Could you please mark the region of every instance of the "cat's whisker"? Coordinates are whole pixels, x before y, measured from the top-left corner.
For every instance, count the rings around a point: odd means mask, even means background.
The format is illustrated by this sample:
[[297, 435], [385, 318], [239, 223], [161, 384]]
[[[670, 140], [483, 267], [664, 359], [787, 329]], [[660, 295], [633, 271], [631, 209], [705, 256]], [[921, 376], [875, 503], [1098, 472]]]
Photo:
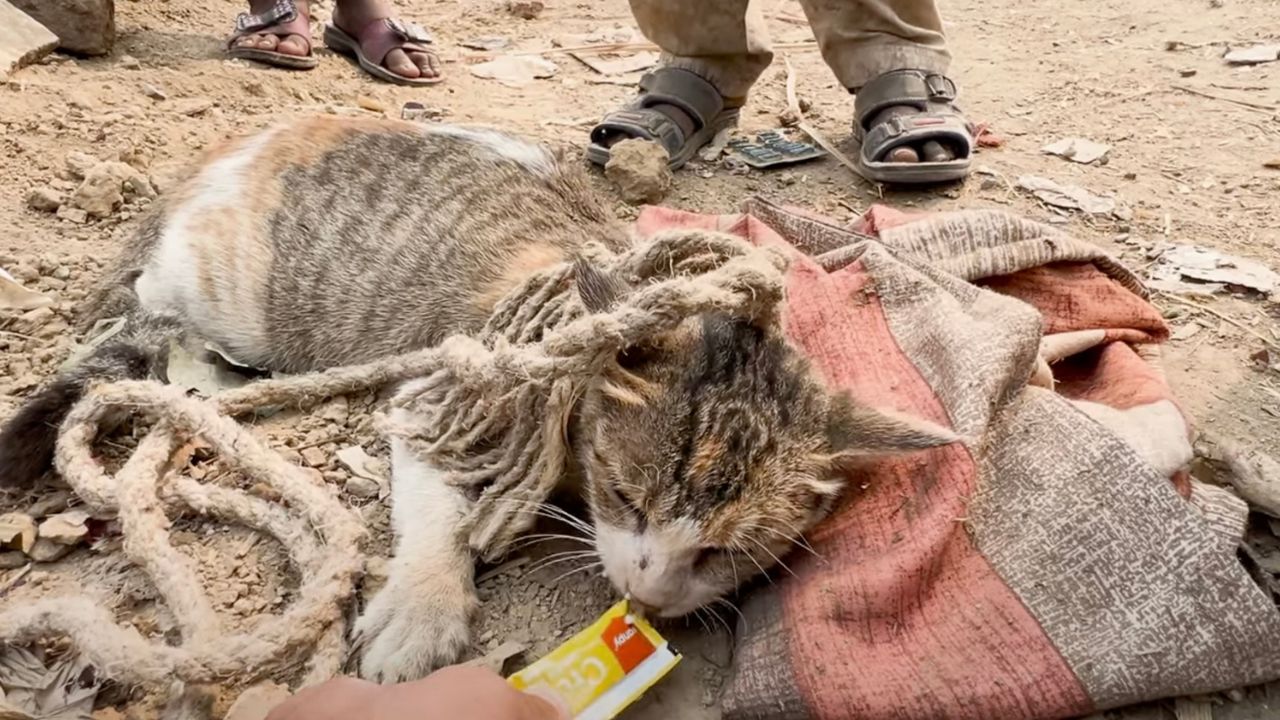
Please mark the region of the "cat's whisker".
[[694, 609], [693, 613], [690, 614], [698, 620], [707, 634], [713, 634], [713, 631], [702, 616], [703, 607], [699, 607]]
[[783, 568], [787, 572], [794, 577], [798, 577], [794, 571], [787, 565], [771, 550], [762, 542], [755, 538], [750, 538], [753, 543], [767, 554], [774, 560], [776, 564]]
[[746, 555], [757, 568], [762, 575], [766, 578], [771, 585], [774, 584], [774, 580], [754, 556], [755, 555], [742, 545], [740, 540], [734, 540], [730, 545], [732, 549], [741, 554]]
[[598, 557], [594, 551], [578, 551], [574, 552], [569, 552], [557, 553], [547, 557], [534, 564], [527, 572], [531, 574], [566, 562], [576, 561], [596, 557]]
[[597, 568], [602, 568], [603, 564], [600, 562], [595, 562], [572, 570], [561, 575], [549, 582], [552, 584], [558, 583], [562, 580], [579, 573]]
[[564, 534], [548, 533], [541, 533], [539, 534], [532, 534], [523, 536], [513, 543], [513, 548], [522, 548], [537, 544], [554, 540], [562, 540], [575, 542], [590, 546], [594, 546], [593, 539]]
[[705, 605], [704, 608], [725, 630], [729, 636], [733, 636], [733, 631], [723, 617], [716, 611], [712, 605]]

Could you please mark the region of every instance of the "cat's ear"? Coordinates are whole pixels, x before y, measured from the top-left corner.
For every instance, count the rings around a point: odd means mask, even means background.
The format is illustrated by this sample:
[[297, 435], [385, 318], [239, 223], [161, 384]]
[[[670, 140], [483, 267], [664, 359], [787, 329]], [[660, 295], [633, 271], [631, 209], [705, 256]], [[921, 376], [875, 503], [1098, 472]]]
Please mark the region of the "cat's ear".
[[613, 307], [626, 289], [621, 281], [592, 263], [580, 255], [575, 262], [575, 281], [579, 296], [588, 311], [594, 313], [607, 311]]
[[872, 456], [897, 454], [948, 445], [961, 439], [954, 432], [932, 422], [893, 411], [873, 408], [854, 401], [847, 393], [841, 392], [833, 397], [828, 410], [826, 433], [835, 461], [842, 465]]

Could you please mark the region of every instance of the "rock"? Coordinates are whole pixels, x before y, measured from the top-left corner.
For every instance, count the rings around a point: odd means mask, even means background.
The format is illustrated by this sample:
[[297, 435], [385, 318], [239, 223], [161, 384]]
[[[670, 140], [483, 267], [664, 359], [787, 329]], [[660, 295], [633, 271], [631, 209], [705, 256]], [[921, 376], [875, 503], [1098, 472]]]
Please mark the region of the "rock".
[[63, 202], [64, 198], [62, 194], [56, 191], [46, 187], [33, 189], [28, 195], [27, 200], [27, 205], [32, 209], [44, 212], [56, 212]]
[[271, 682], [265, 682], [246, 689], [227, 710], [224, 720], [264, 720], [271, 711], [290, 697], [290, 692], [287, 687]]
[[667, 151], [656, 143], [640, 139], [627, 139], [610, 147], [610, 159], [605, 167], [605, 176], [615, 184], [623, 200], [633, 205], [658, 203], [665, 197], [672, 184], [672, 175], [667, 165], [669, 158]]
[[141, 62], [131, 55], [125, 54], [120, 57], [119, 63], [122, 68], [132, 70], [137, 70], [141, 68]]
[[[144, 199], [149, 200], [157, 198], [158, 193], [147, 176], [135, 170], [122, 181], [122, 191], [126, 200]], [[127, 166], [132, 170], [132, 166]]]
[[33, 333], [52, 321], [55, 317], [53, 310], [48, 307], [40, 307], [31, 310], [25, 313], [18, 318], [15, 325], [20, 331], [28, 334]]
[[27, 513], [34, 518], [43, 518], [66, 510], [69, 505], [71, 498], [70, 492], [63, 490], [57, 490], [28, 507]]
[[174, 111], [180, 114], [194, 117], [202, 114], [213, 108], [213, 102], [206, 98], [192, 98], [177, 102], [174, 106]]
[[343, 486], [344, 492], [354, 497], [362, 499], [373, 499], [378, 497], [380, 493], [380, 487], [378, 483], [367, 478], [355, 476], [348, 479]]
[[86, 511], [69, 511], [54, 515], [41, 522], [38, 528], [38, 537], [63, 545], [77, 545], [88, 535], [89, 530], [86, 523], [90, 516]]
[[73, 178], [78, 179], [83, 179], [89, 171], [101, 162], [93, 156], [83, 152], [75, 151], [70, 151], [66, 157], [64, 163], [67, 173]]
[[319, 447], [310, 447], [301, 451], [301, 455], [304, 462], [308, 465], [314, 468], [322, 467], [328, 464], [328, 457]]
[[123, 202], [122, 180], [117, 171], [109, 165], [123, 163], [101, 163], [86, 173], [84, 180], [72, 195], [69, 202], [72, 206], [83, 210], [92, 217], [103, 218], [110, 216]]
[[157, 86], [145, 82], [142, 86], [142, 91], [145, 96], [154, 100], [161, 101], [167, 100], [168, 96], [166, 92]]
[[57, 214], [58, 218], [70, 221], [79, 224], [84, 224], [88, 222], [88, 213], [81, 209], [77, 208], [73, 208], [68, 205], [63, 205], [58, 209]]
[[31, 550], [28, 554], [34, 561], [42, 563], [54, 562], [64, 557], [74, 549], [74, 546], [61, 544], [47, 539], [41, 538], [37, 539]]
[[7, 548], [29, 553], [36, 542], [36, 524], [32, 518], [24, 513], [9, 513], [0, 516], [0, 548]]
[[510, 0], [507, 4], [507, 9], [509, 13], [517, 17], [527, 20], [535, 19], [542, 13], [545, 8], [545, 3], [541, 0]]
[[363, 95], [358, 95], [356, 101], [358, 106], [363, 109], [371, 112], [380, 113], [386, 112], [389, 108], [387, 104], [379, 99]]
[[0, 570], [10, 570], [23, 567], [30, 561], [25, 554], [19, 551], [10, 551], [8, 552], [0, 552]]
[[111, 52], [115, 39], [114, 0], [10, 0], [11, 3], [28, 14], [59, 37], [60, 47], [74, 53], [86, 55], [103, 55]]
[[327, 403], [319, 408], [316, 414], [321, 419], [339, 424], [346, 424], [349, 414], [349, 405], [348, 400], [344, 397], [337, 397]]
[[55, 34], [20, 9], [0, 0], [0, 80], [4, 80], [14, 71], [38, 61], [50, 53], [58, 45], [58, 39]]

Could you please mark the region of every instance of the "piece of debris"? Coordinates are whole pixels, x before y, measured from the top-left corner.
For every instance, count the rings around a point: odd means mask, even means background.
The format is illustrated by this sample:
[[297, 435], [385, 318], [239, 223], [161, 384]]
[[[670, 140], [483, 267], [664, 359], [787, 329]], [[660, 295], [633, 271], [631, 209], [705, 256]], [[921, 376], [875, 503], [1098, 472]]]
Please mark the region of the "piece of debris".
[[267, 681], [251, 687], [242, 692], [226, 713], [224, 720], [264, 720], [271, 711], [290, 697], [291, 693], [287, 687], [273, 682]]
[[15, 5], [50, 30], [59, 40], [59, 47], [83, 55], [105, 55], [110, 53], [115, 42], [116, 34], [114, 15], [114, 0], [59, 0], [55, 3], [48, 0], [9, 0]]
[[25, 512], [32, 517], [38, 519], [66, 510], [69, 506], [72, 498], [71, 494], [65, 490], [57, 490], [32, 504]]
[[415, 101], [408, 101], [402, 106], [401, 115], [401, 119], [408, 121], [419, 122], [426, 122], [442, 119], [448, 112], [441, 108], [426, 107], [423, 103]]
[[615, 76], [647, 70], [655, 66], [661, 57], [655, 52], [644, 52], [628, 54], [611, 54], [580, 52], [575, 51], [567, 53], [600, 74], [607, 76]]
[[1237, 65], [1254, 65], [1274, 62], [1280, 59], [1280, 44], [1265, 44], [1242, 48], [1232, 49], [1224, 55], [1224, 59], [1228, 64]]
[[1180, 77], [1184, 78], [1188, 78], [1196, 76], [1199, 72], [1195, 69], [1183, 69], [1179, 71]]
[[207, 98], [193, 98], [180, 101], [174, 104], [173, 109], [176, 113], [187, 116], [198, 116], [210, 110], [214, 105], [213, 101]]
[[125, 54], [120, 57], [119, 63], [122, 68], [130, 70], [136, 70], [141, 69], [141, 64], [138, 59], [128, 54]]
[[1280, 169], [1280, 157], [1272, 159], [1263, 162], [1263, 167], [1269, 169]]
[[617, 188], [622, 199], [629, 204], [635, 205], [660, 203], [670, 189], [672, 182], [672, 174], [668, 166], [669, 154], [661, 145], [644, 139], [633, 138], [618, 142], [610, 147], [610, 158], [605, 167], [605, 175]]
[[78, 224], [84, 224], [88, 222], [89, 216], [87, 212], [81, 209], [72, 207], [69, 205], [63, 205], [58, 210], [56, 215], [59, 219], [63, 219]]
[[0, 548], [19, 550], [25, 553], [29, 553], [34, 545], [37, 537], [37, 526], [33, 518], [24, 513], [12, 512], [0, 516]]
[[502, 36], [484, 36], [461, 41], [460, 45], [466, 48], [483, 51], [492, 51], [501, 50], [510, 47], [511, 43], [510, 37]]
[[117, 165], [129, 166], [119, 163], [100, 163], [86, 173], [81, 184], [72, 194], [69, 200], [71, 206], [85, 211], [89, 216], [99, 218], [109, 217], [124, 201], [122, 179]]
[[1066, 138], [1042, 147], [1042, 153], [1058, 156], [1082, 164], [1089, 164], [1100, 161], [1104, 165], [1112, 147], [1083, 138]]
[[66, 156], [64, 160], [64, 166], [68, 175], [73, 179], [80, 180], [84, 178], [89, 171], [101, 162], [95, 157], [81, 151], [71, 151]]
[[[1263, 294], [1269, 294], [1280, 287], [1280, 275], [1259, 262], [1226, 254], [1212, 249], [1189, 245], [1161, 244], [1152, 249], [1159, 254], [1150, 270], [1151, 286], [1157, 289], [1174, 293], [1191, 291], [1202, 292], [1218, 292], [1226, 288], [1252, 291]], [[1185, 281], [1198, 283], [1189, 287]]]
[[1094, 215], [1107, 215], [1115, 212], [1117, 208], [1116, 201], [1112, 198], [1099, 196], [1079, 186], [1061, 184], [1043, 177], [1025, 175], [1018, 178], [1018, 187], [1031, 193], [1046, 204], [1063, 209], [1075, 210]]
[[56, 562], [72, 552], [75, 548], [71, 545], [64, 545], [45, 538], [38, 538], [31, 549], [28, 554], [33, 561], [40, 563], [45, 563]]
[[375, 98], [363, 95], [358, 95], [356, 101], [357, 105], [361, 108], [368, 111], [378, 113], [386, 112], [390, 107], [384, 102]]
[[481, 657], [464, 663], [467, 666], [481, 667], [502, 675], [504, 665], [511, 659], [528, 650], [529, 645], [514, 641], [506, 641], [493, 650]]
[[25, 311], [49, 306], [55, 302], [52, 298], [42, 293], [28, 289], [18, 282], [5, 269], [0, 269], [0, 309]]
[[499, 57], [493, 60], [470, 66], [469, 71], [477, 77], [496, 80], [509, 87], [525, 87], [537, 79], [552, 78], [558, 71], [558, 66], [552, 61], [536, 56], [507, 56]]
[[89, 529], [86, 524], [90, 516], [87, 512], [76, 510], [59, 513], [49, 517], [39, 524], [37, 534], [38, 538], [45, 539], [58, 544], [73, 546], [80, 543], [89, 533]]
[[0, 697], [0, 718], [16, 720], [92, 720], [94, 700], [97, 696], [101, 682], [90, 663], [77, 655], [67, 654], [52, 660], [18, 645], [7, 645], [0, 648], [0, 688], [4, 689]]
[[38, 21], [4, 0], [0, 0], [0, 80], [6, 79], [12, 72], [38, 61], [56, 48], [59, 41], [57, 36]]
[[169, 384], [195, 390], [205, 395], [211, 396], [222, 390], [239, 387], [248, 383], [249, 379], [235, 371], [215, 353], [207, 351], [201, 352], [198, 356], [190, 352], [180, 343], [173, 341], [170, 345], [168, 356], [166, 373]]
[[316, 468], [327, 466], [329, 459], [325, 452], [318, 447], [312, 447], [301, 450], [300, 455], [304, 463], [309, 467]]
[[[356, 477], [375, 483], [378, 489], [377, 496], [381, 499], [385, 499], [390, 493], [390, 487], [384, 462], [370, 456], [366, 452], [361, 446], [355, 445], [339, 449], [336, 453], [337, 461]], [[362, 484], [356, 484], [361, 489], [368, 487]]]
[[508, 12], [517, 17], [527, 20], [535, 19], [542, 13], [545, 8], [545, 3], [541, 0], [509, 0], [506, 7]]
[[379, 484], [373, 480], [363, 477], [354, 476], [347, 479], [343, 486], [344, 493], [360, 499], [374, 499], [379, 497], [381, 493], [381, 488]]
[[699, 151], [698, 158], [704, 162], [717, 162], [723, 154], [734, 131], [734, 127], [725, 127], [716, 134], [711, 143]]
[[27, 195], [27, 206], [32, 209], [44, 212], [56, 212], [63, 202], [64, 198], [62, 194], [48, 187], [34, 189]]

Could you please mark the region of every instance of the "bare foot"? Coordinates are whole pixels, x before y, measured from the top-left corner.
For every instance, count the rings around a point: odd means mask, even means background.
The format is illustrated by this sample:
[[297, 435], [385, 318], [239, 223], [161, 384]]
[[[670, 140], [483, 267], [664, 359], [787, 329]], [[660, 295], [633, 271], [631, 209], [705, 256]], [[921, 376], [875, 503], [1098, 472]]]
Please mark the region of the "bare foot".
[[[332, 20], [334, 25], [354, 37], [358, 37], [358, 33], [372, 22], [392, 17], [394, 12], [384, 0], [338, 0]], [[422, 51], [407, 51], [396, 47], [388, 53], [382, 63], [385, 68], [402, 77], [413, 79], [432, 79], [441, 76], [440, 60], [435, 53]]]

